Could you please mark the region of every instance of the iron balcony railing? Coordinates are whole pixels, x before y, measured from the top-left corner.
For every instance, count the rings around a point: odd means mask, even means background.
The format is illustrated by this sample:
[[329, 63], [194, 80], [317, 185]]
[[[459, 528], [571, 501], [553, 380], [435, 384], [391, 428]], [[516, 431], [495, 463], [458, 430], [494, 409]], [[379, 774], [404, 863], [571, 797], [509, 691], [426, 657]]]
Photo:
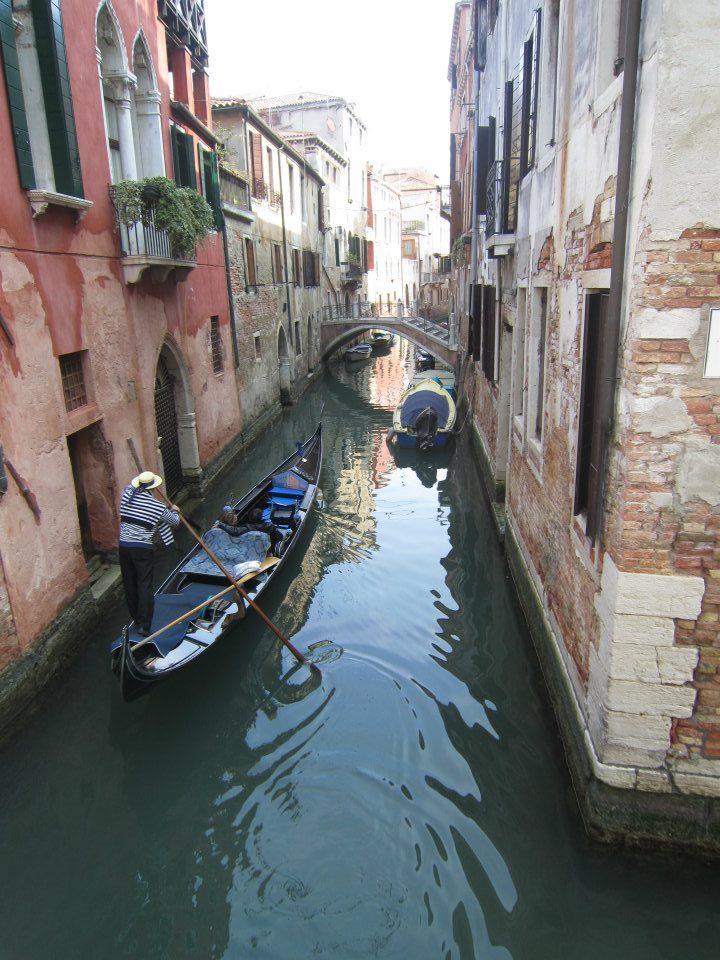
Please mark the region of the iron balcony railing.
[[495, 161], [489, 168], [487, 179], [486, 214], [485, 233], [487, 237], [497, 234], [513, 234], [515, 230], [517, 207], [517, 196], [519, 180], [519, 158], [511, 157]]
[[363, 271], [362, 264], [358, 261], [351, 261], [350, 260], [342, 262], [343, 276], [348, 279], [357, 279], [361, 278]]
[[174, 249], [165, 230], [158, 228], [154, 221], [154, 208], [151, 202], [143, 202], [141, 216], [138, 221], [127, 223], [128, 217], [126, 208], [113, 185], [109, 185], [109, 191], [115, 214], [116, 225], [118, 230], [122, 257], [142, 257], [186, 262], [190, 263], [194, 262], [193, 257]]
[[252, 196], [257, 199], [265, 200], [269, 206], [277, 208], [280, 207], [282, 200], [281, 194], [271, 189], [267, 182], [258, 178], [252, 178]]

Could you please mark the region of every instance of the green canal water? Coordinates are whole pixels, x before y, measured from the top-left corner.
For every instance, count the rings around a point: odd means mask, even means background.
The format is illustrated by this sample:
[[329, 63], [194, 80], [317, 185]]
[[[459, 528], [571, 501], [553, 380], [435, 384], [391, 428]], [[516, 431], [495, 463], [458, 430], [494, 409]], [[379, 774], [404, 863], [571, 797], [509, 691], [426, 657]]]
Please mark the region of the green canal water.
[[[445, 458], [396, 461], [384, 441], [395, 403], [410, 371], [409, 345], [401, 342], [392, 353], [354, 369], [334, 365], [221, 482], [194, 518], [208, 524], [231, 495], [238, 496], [312, 431], [324, 403], [325, 449], [323, 504], [263, 608], [302, 651], [309, 651], [323, 665], [320, 682], [294, 663], [257, 616], [251, 617], [194, 668], [139, 701], [124, 705], [109, 669], [108, 645], [124, 620], [120, 604], [53, 688], [30, 724], [0, 751], [0, 957], [21, 960], [76, 958], [363, 958], [563, 960], [708, 960], [720, 956], [720, 869], [705, 864], [646, 860], [591, 845], [583, 832], [538, 669], [480, 487], [463, 441]], [[179, 552], [165, 554], [162, 564], [168, 570], [190, 544], [181, 537]]]

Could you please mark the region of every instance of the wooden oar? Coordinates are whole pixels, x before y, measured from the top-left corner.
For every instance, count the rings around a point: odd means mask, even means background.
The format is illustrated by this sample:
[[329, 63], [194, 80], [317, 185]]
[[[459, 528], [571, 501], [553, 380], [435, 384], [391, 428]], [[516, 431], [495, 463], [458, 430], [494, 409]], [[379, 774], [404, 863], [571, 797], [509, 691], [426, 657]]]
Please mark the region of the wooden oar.
[[[181, 623], [200, 611], [209, 604], [234, 590], [235, 586], [229, 586], [213, 596], [208, 598], [198, 605], [162, 627], [140, 641], [131, 646], [130, 650], [134, 652], [143, 646], [154, 641], [158, 636]], [[258, 569], [250, 572], [241, 578], [239, 582], [244, 583], [249, 581], [278, 563], [280, 558], [274, 556], [265, 558]]]
[[281, 641], [301, 663], [306, 664], [312, 669], [320, 673], [319, 668], [300, 653], [274, 624], [234, 578], [207, 544], [193, 529], [182, 514], [159, 488], [154, 489], [170, 509], [175, 509], [184, 525], [202, 548], [240, 594], [272, 630]]

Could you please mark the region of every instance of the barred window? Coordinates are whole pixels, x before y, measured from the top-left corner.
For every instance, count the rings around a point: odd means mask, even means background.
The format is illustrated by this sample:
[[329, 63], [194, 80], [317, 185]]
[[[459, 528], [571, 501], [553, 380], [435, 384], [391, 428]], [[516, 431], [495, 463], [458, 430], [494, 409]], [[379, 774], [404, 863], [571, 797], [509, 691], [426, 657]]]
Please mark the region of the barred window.
[[214, 316], [210, 318], [210, 344], [211, 348], [213, 372], [220, 373], [224, 370], [223, 357], [223, 346], [219, 326], [219, 316]]
[[88, 400], [84, 377], [82, 356], [86, 351], [59, 356], [59, 360], [65, 405], [68, 412], [88, 404]]

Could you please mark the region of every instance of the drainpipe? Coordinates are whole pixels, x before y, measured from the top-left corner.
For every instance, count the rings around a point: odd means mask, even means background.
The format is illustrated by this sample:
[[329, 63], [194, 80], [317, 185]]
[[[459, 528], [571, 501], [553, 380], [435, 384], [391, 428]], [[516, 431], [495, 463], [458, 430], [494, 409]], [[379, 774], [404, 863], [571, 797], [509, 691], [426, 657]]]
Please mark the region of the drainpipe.
[[[289, 334], [288, 339], [294, 350], [295, 348], [293, 333], [291, 302], [289, 284], [289, 276], [287, 250], [287, 242], [284, 209], [284, 202], [283, 181], [282, 168], [279, 169], [279, 182], [281, 202], [281, 216], [283, 243], [283, 260], [285, 275], [285, 284]], [[279, 157], [285, 153], [284, 149], [281, 147], [279, 151]]]
[[236, 319], [230, 267], [229, 248], [226, 221], [221, 202], [221, 208], [222, 232], [225, 266], [227, 291], [229, 307], [229, 313], [234, 362], [235, 368], [238, 369], [240, 365], [239, 351], [238, 347], [237, 338]]
[[479, 75], [477, 52], [479, 21], [479, 4], [476, 0], [474, 7], [475, 34], [474, 39], [475, 48], [473, 57], [474, 95], [473, 115], [474, 137], [472, 182], [471, 265], [471, 279], [470, 312], [469, 323], [475, 314], [475, 302], [478, 268], [478, 241], [477, 220], [478, 216], [477, 205], [477, 172], [479, 159], [478, 152], [479, 147], [478, 128], [479, 106]]
[[604, 340], [606, 346], [600, 357], [598, 410], [601, 426], [601, 458], [596, 513], [596, 540], [599, 548], [602, 540], [602, 526], [609, 444], [613, 433], [618, 375], [618, 361], [621, 332], [621, 314], [625, 284], [625, 265], [634, 137], [642, 0], [628, 0], [622, 97], [622, 110], [620, 124], [611, 277], [608, 305], [607, 335]]

